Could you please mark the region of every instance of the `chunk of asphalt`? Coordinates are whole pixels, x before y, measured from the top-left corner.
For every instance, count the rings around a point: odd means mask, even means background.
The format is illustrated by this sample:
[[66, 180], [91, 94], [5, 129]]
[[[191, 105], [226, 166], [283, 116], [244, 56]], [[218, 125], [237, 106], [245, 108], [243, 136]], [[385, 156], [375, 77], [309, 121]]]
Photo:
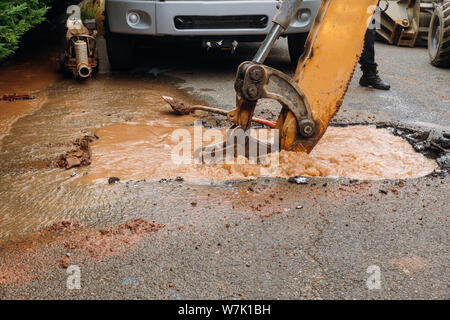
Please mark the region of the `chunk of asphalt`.
[[303, 184], [307, 184], [308, 182], [308, 178], [300, 176], [296, 176], [294, 177], [290, 177], [288, 180], [289, 183]]
[[443, 137], [441, 138], [440, 138], [438, 142], [441, 146], [442, 148], [446, 149], [450, 149], [450, 139], [448, 138]]
[[436, 159], [436, 161], [441, 168], [448, 169], [450, 168], [450, 153], [446, 153], [448, 154], [445, 154]]
[[119, 182], [120, 180], [120, 178], [116, 177], [110, 177], [108, 180], [108, 184], [114, 184]]

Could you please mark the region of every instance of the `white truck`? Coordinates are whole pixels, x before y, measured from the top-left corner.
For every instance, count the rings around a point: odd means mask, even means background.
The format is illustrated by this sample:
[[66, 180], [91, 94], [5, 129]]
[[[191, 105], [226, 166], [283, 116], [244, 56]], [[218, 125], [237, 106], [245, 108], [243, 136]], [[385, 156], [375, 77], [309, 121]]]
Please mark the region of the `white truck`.
[[[136, 36], [145, 37], [162, 37], [171, 38], [182, 37], [201, 40], [205, 47], [228, 47], [233, 51], [239, 42], [257, 42], [262, 41], [273, 25], [271, 19], [275, 14], [280, 1], [274, 0], [106, 0], [105, 23], [105, 32], [109, 60], [113, 69], [128, 69], [132, 67]], [[296, 16], [291, 22], [289, 27], [282, 35], [287, 36], [291, 61], [296, 64], [304, 46], [308, 34], [322, 0], [304, 0]]]

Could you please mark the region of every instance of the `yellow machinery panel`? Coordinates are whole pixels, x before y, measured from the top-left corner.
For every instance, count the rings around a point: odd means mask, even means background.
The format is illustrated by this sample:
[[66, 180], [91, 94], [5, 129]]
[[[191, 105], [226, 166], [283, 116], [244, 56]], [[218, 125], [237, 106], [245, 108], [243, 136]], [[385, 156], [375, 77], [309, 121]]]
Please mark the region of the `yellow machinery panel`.
[[292, 150], [310, 152], [323, 135], [330, 121], [340, 107], [363, 49], [365, 33], [372, 19], [378, 0], [324, 0], [318, 13], [305, 46], [305, 52], [299, 61], [294, 79], [307, 98], [311, 107], [317, 131], [314, 139], [292, 145], [298, 136], [292, 133], [296, 130], [296, 121], [292, 114], [281, 115], [279, 120], [282, 138], [281, 147], [283, 149], [293, 145]]

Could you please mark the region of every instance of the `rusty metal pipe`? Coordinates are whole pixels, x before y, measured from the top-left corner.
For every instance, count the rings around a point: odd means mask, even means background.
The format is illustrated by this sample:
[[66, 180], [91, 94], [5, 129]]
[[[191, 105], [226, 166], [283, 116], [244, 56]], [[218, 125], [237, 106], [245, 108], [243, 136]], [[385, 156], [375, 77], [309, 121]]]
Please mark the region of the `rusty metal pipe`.
[[90, 76], [92, 72], [92, 70], [89, 64], [87, 47], [87, 43], [85, 41], [81, 40], [77, 40], [75, 43], [75, 51], [77, 67], [77, 72], [78, 76], [82, 78], [86, 78]]
[[[167, 102], [172, 108], [175, 112], [182, 115], [186, 115], [192, 113], [196, 110], [200, 110], [226, 116], [228, 115], [228, 111], [220, 109], [207, 106], [199, 105], [187, 106], [189, 105], [184, 104], [181, 100], [177, 99], [167, 96], [162, 96], [163, 100]], [[254, 122], [265, 125], [271, 128], [275, 128], [276, 124], [275, 122], [254, 117], [253, 116], [252, 121]]]

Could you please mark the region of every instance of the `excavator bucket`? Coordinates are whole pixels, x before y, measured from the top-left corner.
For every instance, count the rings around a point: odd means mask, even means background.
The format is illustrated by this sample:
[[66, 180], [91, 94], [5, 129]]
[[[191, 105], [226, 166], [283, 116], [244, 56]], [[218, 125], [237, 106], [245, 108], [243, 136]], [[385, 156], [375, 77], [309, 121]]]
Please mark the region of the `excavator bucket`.
[[324, 134], [331, 120], [340, 108], [357, 64], [363, 50], [365, 33], [371, 22], [378, 0], [324, 0], [318, 13], [305, 45], [305, 52], [300, 58], [295, 74], [294, 81], [303, 92], [309, 103], [316, 126], [316, 132], [312, 138], [304, 140], [299, 140], [298, 127], [293, 113], [285, 109], [280, 115], [277, 125], [280, 130], [281, 142], [280, 149], [290, 149], [294, 151], [310, 152]]

